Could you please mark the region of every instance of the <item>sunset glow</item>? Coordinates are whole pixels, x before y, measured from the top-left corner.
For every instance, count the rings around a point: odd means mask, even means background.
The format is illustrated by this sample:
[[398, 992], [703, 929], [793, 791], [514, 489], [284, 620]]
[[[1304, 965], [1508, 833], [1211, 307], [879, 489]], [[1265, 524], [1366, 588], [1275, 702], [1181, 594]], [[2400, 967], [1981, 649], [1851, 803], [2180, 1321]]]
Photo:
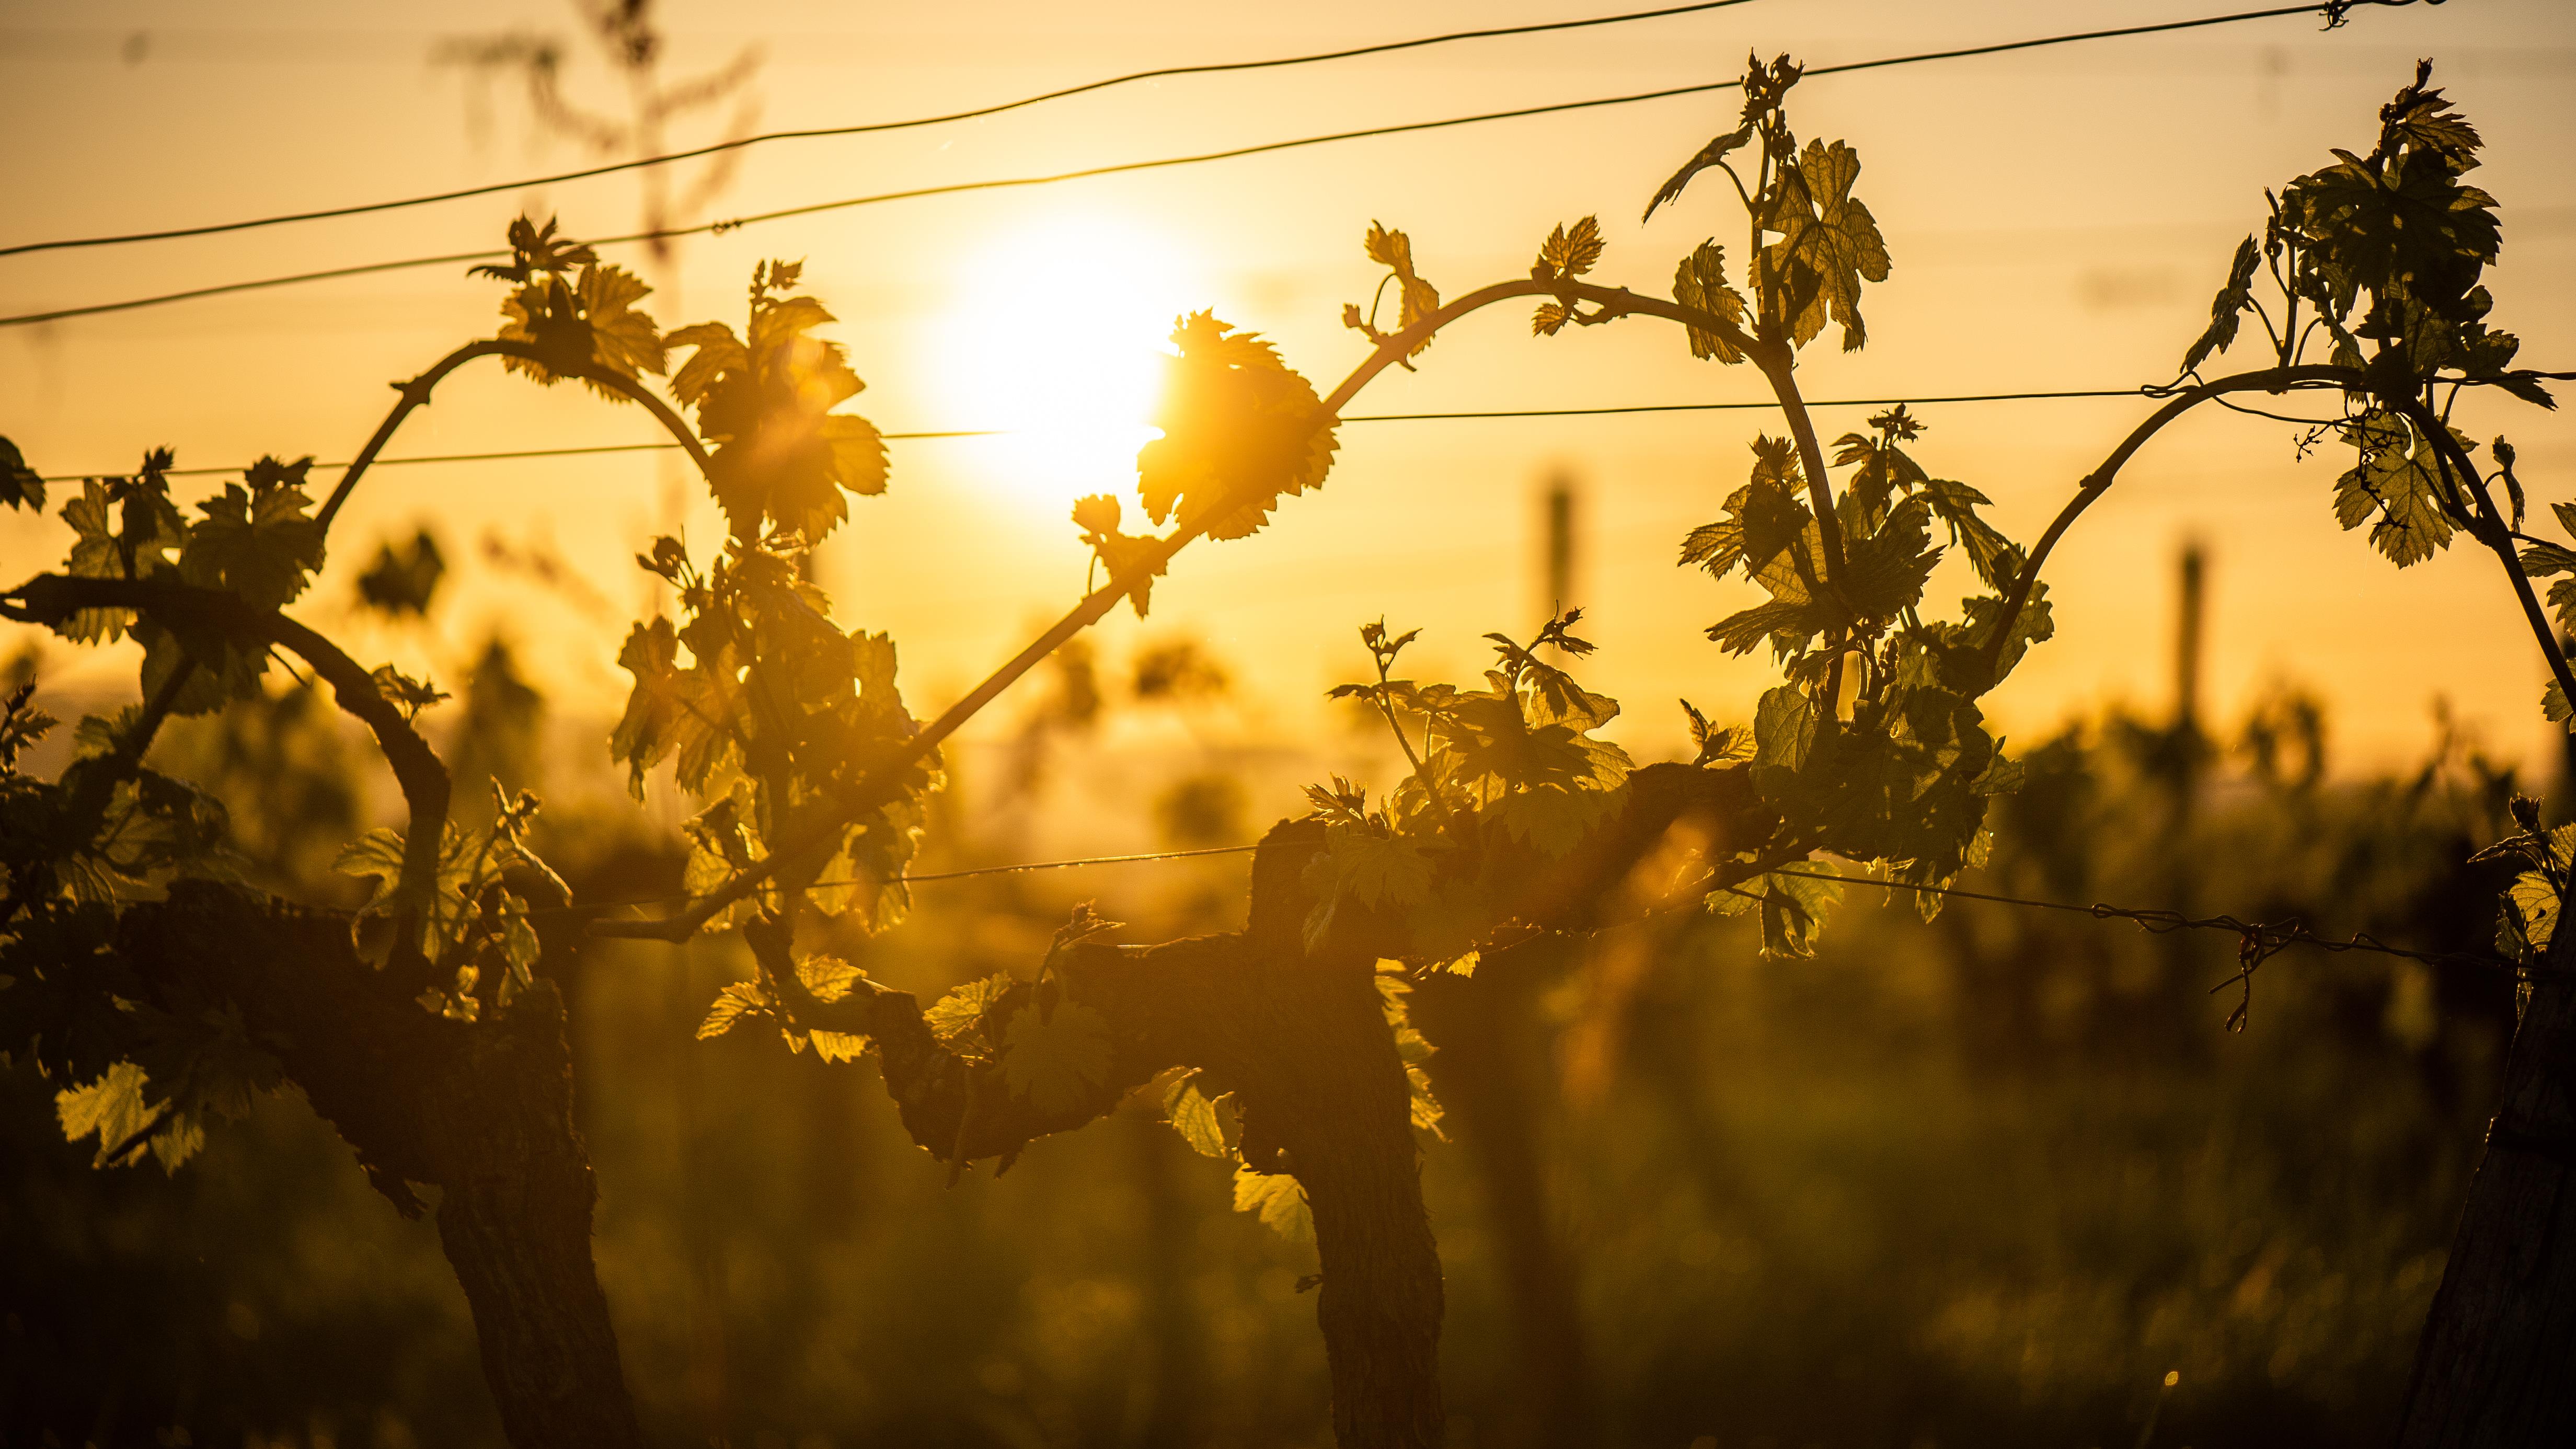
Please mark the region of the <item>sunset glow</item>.
[[466, 0], [450, 6], [0, 0], [0, 598], [0, 1444], [335, 1449], [934, 1445], [1240, 1449], [2576, 1446], [2576, 169], [2576, 0], [2118, 0], [1480, 0], [858, 6], [802, 0]]
[[955, 277], [953, 310], [937, 329], [935, 363], [944, 413], [1011, 431], [976, 446], [987, 475], [1024, 501], [1056, 503], [1094, 492], [1132, 489], [1134, 452], [1156, 434], [1147, 421], [1158, 397], [1173, 319], [1193, 303], [1187, 259], [1143, 229], [1104, 214], [1041, 215], [967, 249]]

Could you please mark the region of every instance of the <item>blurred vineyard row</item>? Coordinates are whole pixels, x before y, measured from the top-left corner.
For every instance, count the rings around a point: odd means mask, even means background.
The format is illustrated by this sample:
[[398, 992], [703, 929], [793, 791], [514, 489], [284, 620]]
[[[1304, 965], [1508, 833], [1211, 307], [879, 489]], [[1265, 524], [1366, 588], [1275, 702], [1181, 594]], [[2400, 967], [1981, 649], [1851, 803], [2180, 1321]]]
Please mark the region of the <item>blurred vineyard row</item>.
[[[1962, 901], [1931, 922], [1856, 885], [1813, 960], [1759, 960], [1746, 922], [1687, 913], [1488, 957], [1520, 1026], [1481, 1058], [1430, 1063], [1450, 1116], [1423, 1169], [1450, 1279], [1446, 1356], [1459, 1446], [1537, 1444], [1547, 1423], [1596, 1424], [1594, 1443], [1673, 1446], [2339, 1444], [2376, 1436], [2396, 1407], [2481, 1130], [2512, 1007], [2504, 979], [2368, 955], [2276, 957], [2253, 978], [2246, 1030], [2228, 1034], [2236, 940]], [[870, 1064], [827, 1066], [757, 1031], [693, 1042], [707, 999], [745, 968], [728, 945], [600, 947], [568, 972], [582, 1119], [602, 1189], [597, 1253], [651, 1432], [675, 1446], [1324, 1444], [1322, 1351], [1300, 1283], [1313, 1257], [1232, 1208], [1229, 1175], [1143, 1112], [959, 1182], [903, 1138]], [[300, 1102], [273, 1099], [180, 1172], [96, 1171], [55, 1129], [50, 1088], [22, 1064], [0, 1073], [0, 1444], [497, 1445], [465, 1305], [427, 1223], [400, 1220]], [[2025, 751], [2030, 782], [2003, 805], [1985, 891], [2307, 921], [2433, 951], [2487, 945], [2495, 884], [2464, 860], [2499, 833], [2512, 777], [2455, 737], [2403, 777], [2338, 774], [2326, 718], [2287, 693], [2221, 730], [2106, 716]], [[926, 872], [1084, 852], [1238, 844], [1298, 806], [1295, 785], [1337, 769], [1392, 780], [1372, 738], [1265, 742], [1206, 651], [1173, 642], [1115, 662], [1068, 650], [1008, 736], [954, 753]], [[840, 948], [877, 978], [922, 993], [1037, 959], [1073, 901], [1091, 899], [1143, 941], [1234, 925], [1246, 856], [926, 883], [902, 929]], [[169, 732], [154, 760], [221, 791], [262, 882], [314, 901], [355, 901], [328, 854], [393, 800], [326, 702], [296, 692]], [[679, 875], [608, 775], [496, 644], [441, 710], [463, 800], [485, 775], [547, 796], [540, 848], [585, 896], [633, 899], [672, 891]], [[1415, 1015], [1436, 1038], [1444, 1001], [1426, 988]]]

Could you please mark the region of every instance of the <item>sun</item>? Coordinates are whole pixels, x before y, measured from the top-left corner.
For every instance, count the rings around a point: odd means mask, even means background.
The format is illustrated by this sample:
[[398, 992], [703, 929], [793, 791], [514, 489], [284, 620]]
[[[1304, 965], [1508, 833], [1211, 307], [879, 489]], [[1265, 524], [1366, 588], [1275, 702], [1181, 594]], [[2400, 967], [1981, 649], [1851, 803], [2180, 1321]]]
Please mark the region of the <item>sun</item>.
[[939, 322], [936, 348], [944, 414], [1009, 433], [977, 445], [987, 471], [1019, 498], [1055, 505], [1095, 492], [1133, 491], [1135, 451], [1158, 434], [1148, 423], [1160, 390], [1173, 320], [1191, 305], [1191, 270], [1176, 249], [1141, 227], [1099, 214], [1061, 214], [1024, 222], [965, 251], [957, 281], [957, 305]]

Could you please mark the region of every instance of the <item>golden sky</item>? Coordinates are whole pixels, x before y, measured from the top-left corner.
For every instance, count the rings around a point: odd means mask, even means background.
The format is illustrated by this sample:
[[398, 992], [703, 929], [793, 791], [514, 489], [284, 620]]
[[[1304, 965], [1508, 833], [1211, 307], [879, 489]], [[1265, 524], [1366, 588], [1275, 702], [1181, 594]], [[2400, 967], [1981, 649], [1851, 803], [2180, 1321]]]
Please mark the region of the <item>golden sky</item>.
[[[1265, 332], [1323, 392], [1366, 352], [1338, 315], [1378, 282], [1358, 243], [1373, 219], [1409, 230], [1422, 271], [1450, 296], [1521, 273], [1549, 225], [1598, 212], [1610, 243], [1601, 278], [1662, 294], [1677, 256], [1742, 222], [1711, 185], [1638, 226], [1644, 199], [1736, 109], [1723, 93], [1358, 142], [1209, 165], [824, 213], [686, 241], [668, 266], [632, 246], [612, 253], [662, 289], [647, 304], [665, 324], [733, 317], [755, 260], [801, 257], [869, 389], [852, 406], [889, 431], [1020, 427], [1013, 439], [896, 442], [890, 495], [860, 502], [820, 566], [843, 623], [894, 632], [917, 713], [942, 707], [1080, 594], [1087, 560], [1064, 513], [1073, 495], [1119, 484], [1156, 341], [1184, 306]], [[1810, 80], [1791, 101], [1801, 135], [1849, 140], [1896, 265], [1866, 299], [1871, 346], [1809, 351], [1801, 384], [1816, 399], [2127, 386], [2168, 378], [2269, 185], [2368, 143], [2377, 107], [2425, 54], [2490, 142], [2481, 182], [2503, 202], [2507, 248], [2490, 281], [2527, 365], [2576, 369], [2576, 178], [2576, 9], [2559, 0], [2457, 0], [2440, 8], [2364, 12], [2330, 35], [2306, 17]], [[1142, 626], [1120, 613], [1101, 647], [1191, 632], [1226, 655], [1274, 727], [1320, 721], [1320, 690], [1363, 666], [1352, 626], [1368, 618], [1427, 628], [1418, 674], [1473, 674], [1485, 629], [1528, 630], [1540, 616], [1538, 491], [1554, 473], [1579, 480], [1584, 535], [1576, 592], [1602, 649], [1591, 680], [1630, 705], [1615, 733], [1645, 758], [1679, 744], [1678, 694], [1726, 718], [1746, 716], [1767, 664], [1723, 658], [1699, 631], [1751, 600], [1671, 564], [1678, 540], [1741, 482], [1760, 412], [1348, 425], [1331, 480], [1253, 539], [1185, 551]], [[576, 29], [559, 0], [480, 0], [430, 9], [319, 3], [0, 5], [0, 242], [199, 222], [488, 183], [583, 164], [591, 153], [540, 131], [518, 91], [430, 61], [443, 38]], [[2214, 556], [2209, 689], [2221, 719], [2272, 680], [2304, 682], [2329, 698], [2344, 764], [2398, 762], [2424, 747], [2438, 696], [2509, 754], [2538, 749], [2541, 669], [2492, 564], [2467, 547], [2401, 575], [2331, 520], [2333, 458], [2294, 462], [2287, 427], [2210, 413], [2158, 440], [2054, 558], [2058, 631], [1991, 703], [2022, 740], [2108, 698], [2164, 707], [2176, 548], [2199, 537]], [[1730, 78], [1749, 47], [1822, 64], [2226, 11], [2230, 4], [1764, 0], [1714, 13], [1261, 73], [1163, 80], [943, 128], [755, 147], [695, 221], [868, 193], [1194, 152], [1307, 134]], [[144, 446], [172, 444], [183, 467], [355, 450], [405, 377], [495, 323], [500, 288], [449, 265], [0, 331], [0, 427], [43, 473], [129, 468]], [[494, 628], [514, 638], [557, 690], [606, 703], [622, 621], [650, 597], [627, 558], [672, 516], [673, 463], [633, 456], [381, 470], [336, 527], [334, 568], [300, 613], [353, 647], [449, 678]], [[964, 3], [899, 7], [737, 2], [669, 5], [670, 73], [685, 77], [757, 46], [760, 129], [839, 125], [953, 109], [1144, 67], [1305, 51], [1628, 7], [1554, 0], [1404, 6]], [[585, 236], [637, 229], [641, 187], [631, 174], [392, 213], [206, 238], [0, 259], [0, 315], [359, 262], [488, 248], [522, 209]], [[1509, 306], [1460, 326], [1352, 410], [1402, 412], [1758, 399], [1758, 376], [1693, 361], [1673, 330], [1645, 320], [1539, 341]], [[2148, 404], [2117, 400], [1926, 407], [1925, 465], [1990, 493], [2005, 530], [2027, 540]], [[492, 369], [451, 380], [389, 455], [652, 441], [648, 420], [568, 388], [544, 393]], [[432, 636], [355, 619], [348, 582], [382, 535], [425, 519], [467, 560], [458, 607]], [[2496, 398], [2465, 410], [2471, 436], [2511, 435], [2542, 501], [2576, 496], [2576, 425]], [[604, 613], [472, 558], [483, 536], [557, 546], [614, 608]], [[63, 531], [13, 518], [0, 536], [0, 570], [21, 577], [58, 560]], [[570, 93], [613, 113], [624, 98], [576, 42]], [[720, 138], [734, 118], [717, 111], [675, 128], [674, 145]], [[721, 537], [712, 507], [690, 495], [688, 537]]]

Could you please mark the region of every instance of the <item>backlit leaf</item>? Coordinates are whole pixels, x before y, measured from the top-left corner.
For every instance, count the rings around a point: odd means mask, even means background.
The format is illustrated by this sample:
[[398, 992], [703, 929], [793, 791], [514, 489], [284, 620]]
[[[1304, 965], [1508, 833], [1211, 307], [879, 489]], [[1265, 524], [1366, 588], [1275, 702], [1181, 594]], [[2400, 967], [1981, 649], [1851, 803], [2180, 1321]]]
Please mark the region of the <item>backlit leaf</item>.
[[94, 1167], [107, 1167], [107, 1153], [126, 1142], [152, 1122], [157, 1108], [146, 1096], [148, 1081], [143, 1068], [130, 1061], [119, 1061], [94, 1081], [56, 1092], [56, 1113], [66, 1140], [74, 1142], [94, 1135], [98, 1140]]
[[856, 966], [835, 957], [815, 954], [796, 962], [796, 973], [801, 984], [820, 1002], [829, 1004], [846, 998], [864, 975]]
[[1542, 244], [1538, 256], [1538, 266], [1545, 269], [1553, 278], [1572, 279], [1588, 273], [1603, 254], [1604, 244], [1596, 217], [1587, 215], [1569, 229], [1560, 223]]
[[755, 271], [746, 341], [723, 324], [707, 323], [680, 328], [660, 340], [665, 349], [693, 351], [673, 376], [673, 394], [696, 411], [699, 435], [714, 447], [709, 470], [716, 497], [736, 538], [750, 543], [777, 534], [795, 535], [809, 545], [821, 541], [848, 516], [844, 493], [881, 494], [887, 477], [882, 437], [867, 420], [830, 411], [863, 389], [841, 346], [808, 334], [835, 318], [817, 300], [792, 293], [801, 269], [771, 261]]
[[818, 1058], [827, 1063], [851, 1062], [863, 1055], [870, 1040], [866, 1035], [825, 1029], [816, 1029], [808, 1033], [808, 1038]]
[[[1408, 330], [1437, 311], [1440, 305], [1438, 290], [1416, 272], [1408, 236], [1403, 231], [1387, 229], [1373, 221], [1364, 239], [1364, 250], [1370, 259], [1390, 269], [1399, 294], [1399, 318], [1393, 332]], [[1359, 328], [1375, 342], [1393, 333], [1380, 331], [1368, 322], [1358, 322]], [[1426, 335], [1406, 352], [1406, 358], [1418, 356], [1430, 345], [1432, 338]]]
[[2427, 560], [2448, 544], [2457, 528], [2440, 503], [2440, 483], [2433, 449], [2403, 416], [2382, 411], [2366, 415], [2348, 431], [2359, 454], [2359, 464], [2338, 477], [2335, 493], [2335, 516], [2346, 531], [2372, 520], [2371, 543], [2401, 568]]
[[1191, 1072], [1176, 1079], [1164, 1094], [1161, 1105], [1168, 1122], [1185, 1143], [1201, 1155], [1226, 1161], [1234, 1156], [1224, 1114], [1231, 1110], [1231, 1103], [1223, 1104], [1202, 1094], [1199, 1075]]
[[1234, 1180], [1234, 1210], [1255, 1215], [1266, 1226], [1292, 1244], [1306, 1245], [1314, 1242], [1313, 1216], [1301, 1185], [1292, 1175], [1258, 1173], [1248, 1167], [1238, 1168]]
[[1859, 351], [1867, 335], [1859, 310], [1861, 283], [1885, 281], [1892, 265], [1885, 243], [1868, 208], [1849, 195], [1862, 163], [1844, 142], [1810, 142], [1794, 168], [1782, 168], [1779, 204], [1769, 216], [1770, 227], [1782, 237], [1764, 249], [1793, 343], [1802, 346], [1818, 334], [1829, 317], [1843, 327], [1843, 351]]
[[1650, 219], [1655, 210], [1681, 196], [1695, 176], [1703, 170], [1721, 163], [1730, 152], [1742, 146], [1753, 137], [1754, 126], [1749, 122], [1735, 130], [1712, 139], [1659, 188], [1641, 216], [1641, 223]]
[[[665, 346], [652, 318], [633, 306], [653, 290], [640, 279], [612, 264], [585, 263], [572, 282], [553, 272], [535, 274], [503, 300], [500, 339], [530, 344], [540, 356], [535, 360], [514, 356], [503, 358], [507, 370], [522, 373], [547, 386], [592, 369], [630, 379], [664, 370]], [[616, 402], [632, 401], [623, 393], [590, 377], [583, 379], [592, 392]]]
[[944, 995], [924, 1012], [925, 1020], [942, 1043], [953, 1043], [963, 1034], [978, 1025], [985, 1014], [1014, 984], [1009, 973], [996, 973], [992, 976], [963, 984]]
[[1218, 539], [1242, 538], [1261, 527], [1278, 498], [1322, 483], [1337, 448], [1333, 428], [1307, 380], [1283, 365], [1271, 344], [1200, 311], [1182, 319], [1171, 336], [1180, 354], [1168, 363], [1167, 381], [1154, 423], [1165, 435], [1144, 445], [1137, 458], [1140, 495], [1149, 517], [1158, 525], [1170, 519]]
[[[1745, 300], [1726, 282], [1723, 249], [1712, 240], [1705, 240], [1676, 266], [1674, 297], [1681, 305], [1720, 316], [1734, 325], [1739, 335], [1747, 310]], [[1742, 361], [1744, 356], [1732, 333], [1689, 326], [1685, 331], [1694, 358], [1713, 358], [1730, 365]]]
[[711, 1004], [708, 1013], [695, 1032], [697, 1039], [704, 1040], [724, 1035], [745, 1016], [768, 1016], [774, 1014], [774, 1008], [764, 988], [756, 981], [739, 981], [725, 985]]

